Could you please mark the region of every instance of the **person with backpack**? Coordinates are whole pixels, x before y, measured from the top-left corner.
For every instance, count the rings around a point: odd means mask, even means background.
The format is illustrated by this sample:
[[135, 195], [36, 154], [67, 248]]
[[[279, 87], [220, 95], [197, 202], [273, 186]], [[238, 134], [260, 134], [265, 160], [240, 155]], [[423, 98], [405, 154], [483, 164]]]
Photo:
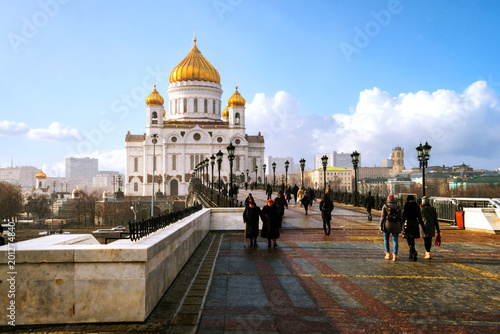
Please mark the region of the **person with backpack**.
[[332, 212], [334, 208], [334, 204], [333, 203], [330, 199], [328, 194], [326, 192], [325, 194], [319, 205], [319, 208], [322, 214], [323, 224], [325, 235], [329, 236], [330, 235], [331, 227], [330, 223], [332, 218], [331, 216], [331, 212]]
[[422, 199], [421, 213], [423, 224], [425, 227], [425, 231], [421, 231], [423, 236], [425, 249], [425, 259], [431, 259], [431, 253], [432, 239], [435, 235], [436, 230], [438, 235], [440, 233], [440, 229], [437, 216], [438, 217], [436, 209], [429, 203], [429, 197], [425, 196]]
[[401, 233], [401, 216], [400, 209], [395, 200], [394, 196], [391, 193], [387, 198], [387, 203], [383, 205], [380, 223], [380, 231], [383, 232], [384, 237], [385, 257], [386, 261], [390, 259], [390, 243], [389, 238], [392, 234], [393, 246], [393, 256], [392, 260], [395, 261], [397, 260], [398, 248], [398, 241], [399, 233]]
[[408, 247], [409, 245], [410, 251], [409, 258], [413, 260], [413, 261], [417, 261], [417, 256], [418, 254], [415, 248], [415, 239], [420, 238], [419, 224], [421, 227], [423, 232], [426, 233], [426, 229], [423, 223], [421, 212], [419, 205], [417, 204], [413, 195], [409, 195], [403, 209], [403, 220], [404, 224], [403, 231], [403, 237], [407, 239]]

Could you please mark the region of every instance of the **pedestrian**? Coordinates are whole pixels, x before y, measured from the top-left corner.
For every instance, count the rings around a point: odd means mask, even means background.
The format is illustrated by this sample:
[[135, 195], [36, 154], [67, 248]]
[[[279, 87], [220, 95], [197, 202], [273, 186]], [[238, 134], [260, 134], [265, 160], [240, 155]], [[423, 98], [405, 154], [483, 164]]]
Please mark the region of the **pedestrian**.
[[237, 197], [239, 192], [239, 188], [236, 184], [234, 186], [234, 190], [233, 195], [235, 200], [237, 200]]
[[294, 188], [293, 186], [292, 191], [294, 197], [295, 205], [297, 202], [298, 192], [299, 188], [296, 183], [295, 185], [294, 183]]
[[364, 207], [366, 208], [368, 215], [368, 220], [372, 222], [372, 218], [371, 211], [374, 206], [374, 198], [371, 194], [371, 191], [369, 191], [367, 196], [365, 198], [364, 203]]
[[291, 198], [292, 190], [290, 186], [291, 185], [287, 185], [286, 190], [286, 197], [287, 203], [290, 203]]
[[224, 185], [222, 191], [222, 196], [225, 196], [223, 197], [227, 196], [227, 187], [228, 186]]
[[419, 224], [424, 232], [426, 230], [423, 224], [421, 212], [420, 208], [416, 202], [414, 195], [409, 195], [404, 206], [403, 213], [403, 237], [407, 239], [407, 241], [410, 251], [409, 258], [416, 262], [418, 253], [415, 248], [415, 239], [420, 238]]
[[251, 199], [245, 209], [243, 215], [243, 219], [246, 226], [245, 228], [246, 238], [250, 240], [250, 247], [258, 247], [257, 243], [257, 239], [259, 232], [259, 218], [261, 215], [261, 209], [256, 206], [255, 202]]
[[300, 188], [297, 192], [297, 196], [299, 204], [302, 205], [302, 199], [304, 196], [305, 192], [303, 188], [301, 186]]
[[309, 188], [308, 190], [308, 194], [311, 207], [315, 201], [316, 197], [315, 193], [313, 189]]
[[301, 200], [302, 205], [303, 205], [305, 210], [305, 214], [308, 215], [308, 207], [310, 203], [309, 195], [308, 194], [304, 194], [304, 195]]
[[255, 203], [255, 201], [251, 193], [249, 193], [246, 198], [244, 203], [246, 208], [248, 206], [250, 201], [254, 201]]
[[244, 183], [245, 189], [246, 192], [248, 189], [248, 182], [246, 182]]
[[229, 192], [228, 194], [230, 198], [233, 198], [234, 196], [234, 187], [231, 185], [229, 185]]
[[271, 247], [271, 239], [273, 242], [273, 246], [277, 247], [276, 240], [280, 237], [281, 217], [277, 207], [272, 199], [269, 199], [266, 206], [262, 208], [261, 219], [262, 217], [263, 224], [261, 232], [261, 237], [268, 239], [268, 247]]
[[387, 203], [383, 206], [381, 218], [380, 223], [380, 231], [383, 232], [384, 239], [385, 255], [385, 259], [388, 260], [390, 259], [390, 243], [389, 238], [392, 234], [393, 246], [393, 261], [397, 261], [398, 245], [398, 241], [399, 233], [401, 233], [401, 213], [400, 209], [395, 200], [393, 195], [391, 193], [387, 198]]
[[281, 218], [281, 220], [284, 215], [285, 210], [285, 206], [288, 210], [288, 204], [286, 200], [283, 195], [283, 192], [280, 191], [278, 194], [278, 197], [275, 198], [274, 203], [278, 208], [278, 211], [280, 215]]
[[435, 231], [437, 231], [437, 234], [440, 234], [440, 229], [437, 216], [438, 217], [436, 209], [431, 205], [427, 196], [422, 197], [422, 203], [421, 212], [423, 224], [425, 227], [425, 231], [423, 230], [421, 231], [423, 236], [425, 249], [426, 251], [425, 255], [425, 259], [431, 259], [431, 253], [432, 239], [435, 235]]
[[325, 234], [329, 236], [330, 235], [331, 227], [330, 223], [332, 218], [331, 214], [334, 208], [334, 205], [329, 196], [326, 192], [325, 194], [319, 205], [319, 210], [320, 210], [322, 214], [323, 226]]
[[271, 199], [272, 195], [272, 188], [270, 184], [268, 184], [267, 187], [266, 191], [267, 199]]

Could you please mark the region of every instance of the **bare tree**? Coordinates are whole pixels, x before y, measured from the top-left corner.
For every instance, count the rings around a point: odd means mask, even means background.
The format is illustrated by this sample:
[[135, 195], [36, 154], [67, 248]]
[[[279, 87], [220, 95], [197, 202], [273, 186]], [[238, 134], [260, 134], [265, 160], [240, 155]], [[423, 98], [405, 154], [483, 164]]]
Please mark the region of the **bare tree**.
[[49, 201], [48, 197], [40, 194], [35, 193], [27, 196], [27, 201], [24, 207], [26, 213], [35, 215], [39, 219], [47, 218], [50, 212], [49, 205]]
[[23, 200], [22, 193], [20, 187], [6, 182], [0, 182], [0, 221], [11, 219], [13, 219], [18, 216], [18, 214], [22, 212], [23, 208]]

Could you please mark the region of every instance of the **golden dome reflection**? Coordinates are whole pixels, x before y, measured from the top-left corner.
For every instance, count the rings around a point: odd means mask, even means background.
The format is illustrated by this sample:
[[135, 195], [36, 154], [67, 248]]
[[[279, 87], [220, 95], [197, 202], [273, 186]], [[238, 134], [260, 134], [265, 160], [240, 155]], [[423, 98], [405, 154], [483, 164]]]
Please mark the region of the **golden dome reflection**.
[[194, 44], [188, 55], [172, 70], [169, 79], [170, 83], [184, 81], [205, 81], [220, 84], [220, 77], [218, 72], [204, 57], [196, 46], [196, 38], [193, 38]]

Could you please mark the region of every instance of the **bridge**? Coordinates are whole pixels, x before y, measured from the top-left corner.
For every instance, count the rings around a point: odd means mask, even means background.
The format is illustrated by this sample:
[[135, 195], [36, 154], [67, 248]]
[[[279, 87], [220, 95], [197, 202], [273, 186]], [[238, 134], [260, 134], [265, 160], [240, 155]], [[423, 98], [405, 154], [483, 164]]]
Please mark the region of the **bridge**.
[[[205, 209], [181, 220], [178, 227], [170, 226], [143, 239], [130, 246], [121, 240], [107, 245], [91, 245], [95, 252], [92, 259], [81, 259], [86, 270], [95, 269], [99, 260], [105, 261], [105, 253], [119, 262], [118, 268], [128, 271], [127, 265], [137, 266], [144, 259], [146, 269], [157, 264], [159, 257], [152, 253], [168, 258], [169, 252], [175, 255], [175, 260], [168, 260], [168, 266], [173, 269], [176, 265], [181, 268], [149, 310], [144, 308], [143, 320], [124, 320], [120, 316], [138, 300], [133, 285], [121, 282], [119, 289], [110, 294], [100, 286], [100, 293], [88, 294], [89, 302], [107, 304], [106, 320], [92, 323], [95, 319], [88, 317], [79, 324], [61, 320], [59, 313], [74, 312], [73, 319], [92, 308], [78, 303], [73, 309], [57, 308], [52, 315], [47, 312], [45, 322], [0, 327], [1, 332], [11, 333], [33, 331], [51, 333], [65, 332], [150, 333], [222, 333], [241, 332], [300, 333], [317, 332], [328, 333], [385, 332], [390, 333], [437, 332], [489, 333], [500, 332], [500, 270], [500, 240], [498, 235], [460, 229], [443, 222], [441, 226], [443, 242], [440, 247], [433, 247], [431, 260], [424, 260], [422, 255], [416, 262], [408, 260], [408, 248], [404, 239], [400, 239], [399, 261], [384, 261], [383, 238], [378, 232], [379, 212], [374, 212], [374, 221], [367, 221], [364, 209], [336, 203], [330, 236], [324, 235], [317, 203], [313, 205], [306, 217], [302, 208], [292, 202], [286, 211], [282, 232], [277, 248], [267, 248], [267, 240], [259, 238], [259, 248], [244, 247], [242, 208]], [[25, 257], [18, 270], [19, 290], [44, 286], [40, 283], [28, 283], [28, 273], [21, 270], [30, 260]], [[155, 276], [156, 281], [145, 284], [144, 292], [158, 293], [159, 281], [168, 281]], [[259, 207], [265, 205], [265, 194], [260, 191], [251, 191]], [[125, 263], [123, 257], [129, 247], [135, 247], [134, 260]], [[424, 252], [422, 238], [416, 244], [420, 256]], [[185, 260], [180, 257], [192, 247], [192, 254]], [[53, 291], [57, 292], [57, 275], [53, 275]], [[43, 273], [49, 267], [39, 264], [36, 268]], [[18, 319], [30, 309], [18, 309]], [[6, 262], [5, 252], [0, 251], [1, 264]], [[56, 295], [72, 305], [73, 301], [63, 295]], [[5, 282], [0, 283], [3, 304]], [[241, 191], [238, 199], [242, 201], [248, 192]], [[114, 270], [100, 279], [119, 274]], [[98, 280], [97, 273], [86, 276]], [[29, 298], [29, 293], [23, 292], [21, 298]], [[6, 278], [3, 265], [0, 274]], [[193, 221], [204, 228], [195, 228]], [[52, 298], [45, 291], [45, 300]], [[151, 255], [151, 264], [146, 260]]]

